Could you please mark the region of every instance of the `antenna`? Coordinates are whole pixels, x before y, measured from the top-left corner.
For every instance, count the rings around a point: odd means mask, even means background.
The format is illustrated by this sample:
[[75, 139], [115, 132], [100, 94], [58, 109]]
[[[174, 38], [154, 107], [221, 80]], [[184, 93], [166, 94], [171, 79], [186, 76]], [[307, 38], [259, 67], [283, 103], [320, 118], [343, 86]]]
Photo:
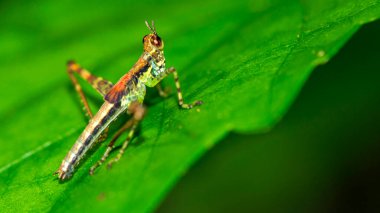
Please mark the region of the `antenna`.
[[155, 24], [154, 26], [154, 22], [152, 19], [152, 23], [153, 24], [149, 25], [148, 21], [145, 21], [145, 23], [147, 27], [152, 33], [157, 34], [156, 31]]

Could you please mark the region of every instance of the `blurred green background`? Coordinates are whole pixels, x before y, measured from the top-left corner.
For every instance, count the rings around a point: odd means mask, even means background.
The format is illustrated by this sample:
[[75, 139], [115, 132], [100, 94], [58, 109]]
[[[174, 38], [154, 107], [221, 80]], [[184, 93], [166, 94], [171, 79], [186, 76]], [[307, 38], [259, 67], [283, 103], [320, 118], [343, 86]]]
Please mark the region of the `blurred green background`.
[[293, 105], [280, 123], [268, 133], [256, 135], [231, 134], [208, 153], [184, 176], [160, 207], [157, 212], [317, 212], [380, 212], [380, 64], [380, 21], [366, 25], [360, 29], [330, 62], [317, 68], [312, 74]]

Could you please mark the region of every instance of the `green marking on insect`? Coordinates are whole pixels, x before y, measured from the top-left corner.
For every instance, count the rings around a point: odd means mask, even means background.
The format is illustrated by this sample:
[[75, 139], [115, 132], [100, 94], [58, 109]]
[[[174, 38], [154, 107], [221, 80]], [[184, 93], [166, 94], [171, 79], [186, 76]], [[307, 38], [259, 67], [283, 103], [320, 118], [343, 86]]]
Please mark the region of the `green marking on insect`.
[[[94, 165], [90, 168], [90, 174], [94, 173], [95, 169], [104, 163], [112, 150], [115, 148], [115, 142], [123, 132], [129, 130], [128, 136], [122, 145], [117, 156], [109, 161], [108, 165], [109, 167], [121, 158], [133, 136], [136, 128], [145, 115], [145, 107], [143, 103], [146, 92], [146, 87], [157, 87], [159, 94], [163, 97], [168, 96], [162, 89], [159, 82], [170, 74], [173, 74], [177, 90], [178, 102], [179, 106], [184, 109], [190, 109], [197, 105], [201, 105], [203, 101], [196, 101], [191, 104], [184, 104], [177, 72], [174, 67], [166, 68], [163, 49], [164, 43], [157, 33], [152, 20], [152, 26], [145, 22], [151, 33], [143, 37], [143, 41], [144, 51], [133, 67], [115, 84], [94, 75], [81, 67], [73, 61], [69, 61], [67, 67], [68, 74], [83, 104], [85, 113], [90, 117], [90, 121], [62, 162], [60, 167], [55, 173], [61, 181], [71, 177], [80, 161], [95, 142], [105, 140], [108, 133], [108, 127], [121, 113], [126, 112], [132, 116], [115, 134], [108, 145], [106, 150], [101, 159]], [[74, 74], [77, 74], [89, 83], [103, 96], [104, 102], [97, 113], [94, 116], [89, 107], [86, 97]]]

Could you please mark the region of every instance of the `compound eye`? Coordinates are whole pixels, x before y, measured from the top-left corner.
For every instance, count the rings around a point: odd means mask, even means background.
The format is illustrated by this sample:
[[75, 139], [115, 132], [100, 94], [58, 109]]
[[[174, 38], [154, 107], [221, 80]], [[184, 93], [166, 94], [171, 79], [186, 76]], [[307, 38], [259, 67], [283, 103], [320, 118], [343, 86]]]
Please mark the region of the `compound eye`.
[[160, 37], [159, 36], [155, 36], [153, 37], [152, 38], [151, 43], [156, 46], [159, 47], [162, 45], [162, 41]]

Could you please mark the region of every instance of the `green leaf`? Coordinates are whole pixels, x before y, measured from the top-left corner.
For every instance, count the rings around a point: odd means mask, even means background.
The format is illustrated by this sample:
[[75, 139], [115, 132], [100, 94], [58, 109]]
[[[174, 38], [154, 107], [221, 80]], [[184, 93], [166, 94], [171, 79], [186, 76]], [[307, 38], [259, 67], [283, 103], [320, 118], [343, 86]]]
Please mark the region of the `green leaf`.
[[[154, 209], [170, 188], [191, 165], [196, 160], [229, 132], [255, 132], [266, 131], [280, 119], [294, 99], [313, 68], [328, 61], [362, 24], [377, 19], [380, 15], [380, 2], [375, 0], [336, 1], [217, 1], [196, 1], [185, 3], [167, 0], [161, 3], [151, 2], [115, 2], [111, 4], [100, 1], [77, 2], [63, 1], [59, 3], [44, 1], [26, 3], [22, 5], [10, 2], [2, 6], [0, 24], [0, 77], [3, 81], [0, 87], [0, 95], [6, 100], [0, 106], [0, 119], [3, 125], [0, 131], [0, 208], [4, 211], [79, 211], [83, 209], [99, 211], [145, 212]], [[149, 110], [140, 132], [119, 163], [109, 170], [103, 167], [93, 176], [88, 176], [88, 169], [104, 153], [104, 144], [83, 163], [70, 181], [60, 184], [52, 175], [86, 124], [75, 93], [65, 73], [65, 60], [73, 58], [97, 75], [101, 75], [114, 82], [129, 69], [141, 54], [141, 39], [147, 31], [143, 21], [154, 18], [159, 35], [165, 40], [165, 52], [168, 66], [175, 66], [179, 71], [185, 101], [200, 99], [206, 103], [199, 108], [188, 111], [178, 109], [174, 95], [162, 101], [152, 93], [148, 98]], [[99, 106], [101, 100], [93, 96], [92, 107]], [[164, 82], [173, 86], [172, 79], [168, 79]], [[127, 119], [123, 116], [117, 124]]]
[[157, 212], [167, 213], [174, 212], [245, 212], [302, 212], [313, 213], [341, 211], [348, 212], [352, 209], [364, 209], [368, 212], [375, 212], [378, 201], [374, 197], [379, 186], [380, 147], [379, 138], [380, 102], [378, 97], [380, 93], [380, 72], [378, 72], [380, 53], [380, 33], [379, 28], [380, 20], [361, 28], [328, 64], [316, 68], [303, 87], [300, 93], [282, 120], [269, 132], [261, 134], [230, 134], [198, 161], [176, 185], [160, 205]]

